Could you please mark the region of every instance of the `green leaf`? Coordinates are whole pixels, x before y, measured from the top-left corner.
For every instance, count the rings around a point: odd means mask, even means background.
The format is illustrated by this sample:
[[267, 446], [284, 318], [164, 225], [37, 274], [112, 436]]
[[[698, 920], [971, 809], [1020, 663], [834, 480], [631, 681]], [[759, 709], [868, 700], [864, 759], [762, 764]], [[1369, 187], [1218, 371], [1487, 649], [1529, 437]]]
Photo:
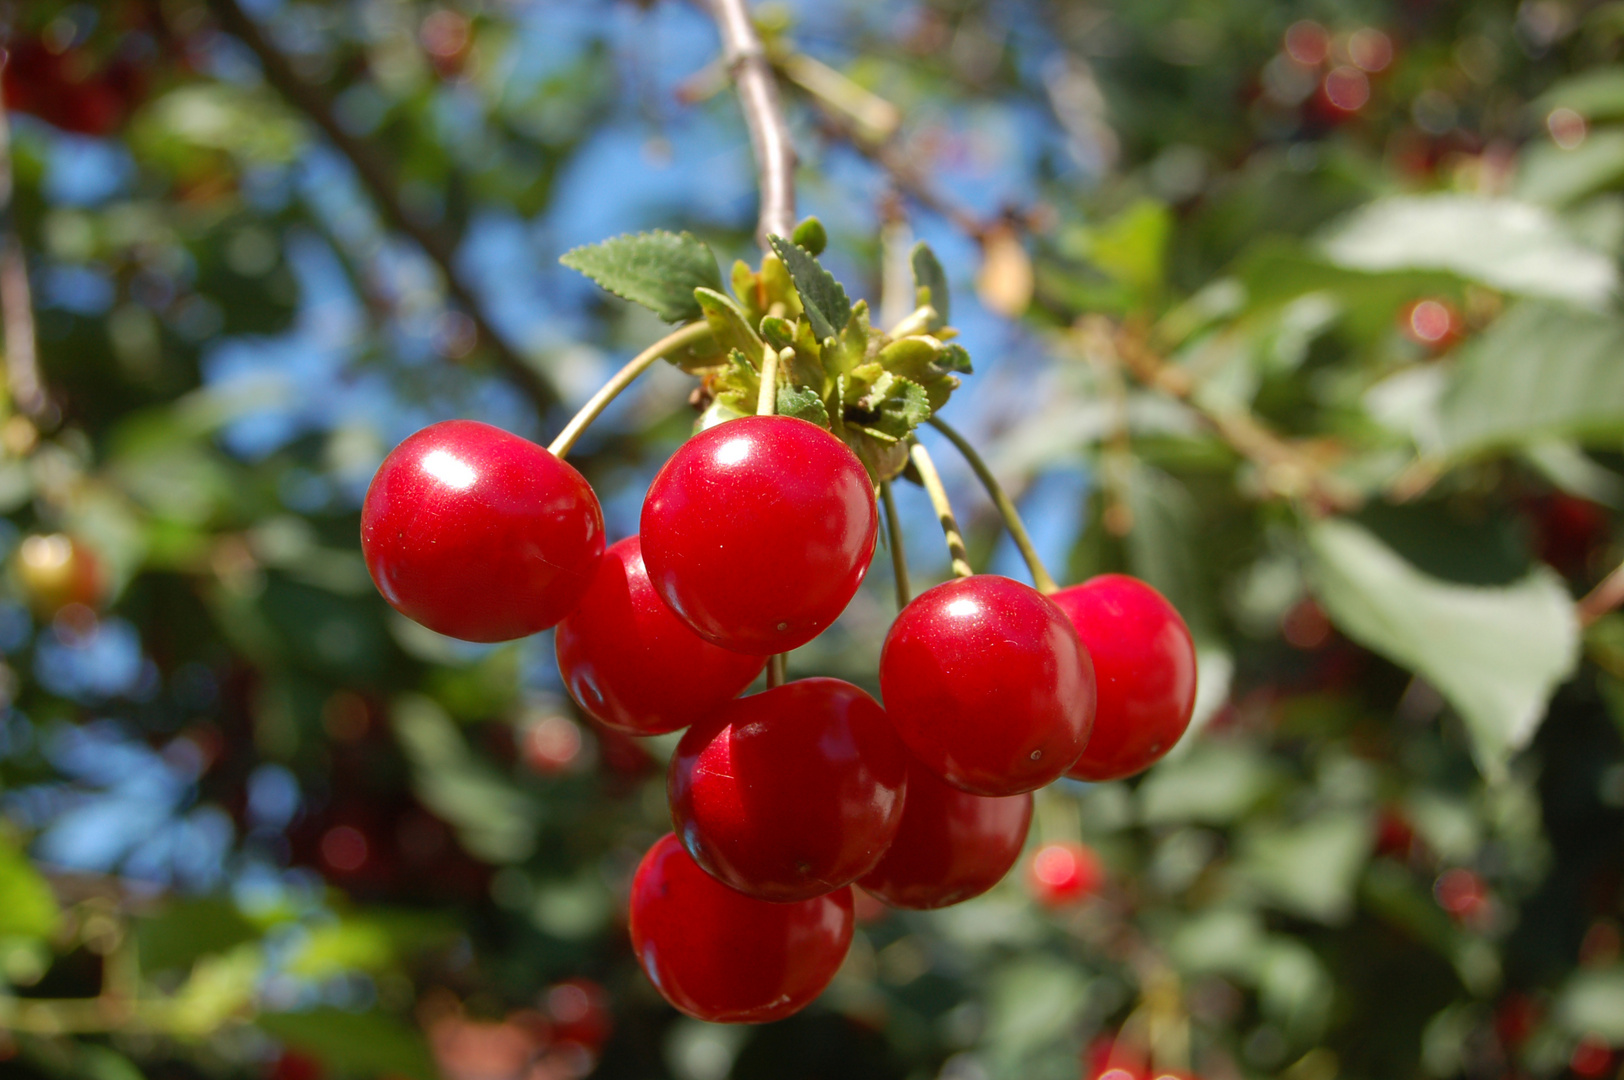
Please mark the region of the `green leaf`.
[[1543, 119], [1552, 110], [1561, 107], [1569, 108], [1592, 120], [1624, 117], [1624, 67], [1613, 66], [1596, 68], [1560, 81], [1532, 104], [1529, 111]]
[[847, 422], [885, 441], [900, 441], [931, 416], [931, 409], [925, 387], [911, 380], [883, 372], [870, 391], [856, 405], [857, 413], [848, 413]]
[[916, 294], [916, 304], [928, 304], [936, 311], [940, 324], [948, 324], [951, 319], [951, 303], [949, 289], [945, 273], [933, 250], [921, 240], [913, 247], [910, 258]]
[[1458, 365], [1438, 405], [1439, 452], [1457, 457], [1488, 449], [1517, 446], [1559, 438], [1616, 442], [1624, 432], [1624, 322], [1614, 316], [1578, 311], [1552, 304], [1524, 303], [1512, 309], [1461, 351]]
[[435, 1080], [439, 1076], [428, 1048], [420, 1033], [389, 1015], [379, 1012], [354, 1013], [332, 1008], [319, 1008], [306, 1012], [262, 1013], [254, 1020], [257, 1026], [284, 1044], [314, 1056], [337, 1072], [369, 1077], [393, 1074], [418, 1080]]
[[760, 331], [762, 338], [776, 350], [793, 347], [794, 341], [794, 324], [778, 316], [767, 316], [760, 321]]
[[1256, 748], [1245, 744], [1222, 742], [1198, 742], [1176, 759], [1167, 760], [1152, 770], [1138, 790], [1141, 820], [1148, 825], [1188, 822], [1224, 824], [1244, 816], [1274, 785], [1278, 769]]
[[852, 315], [852, 305], [840, 283], [804, 249], [781, 237], [773, 236], [768, 239], [786, 268], [798, 291], [806, 315], [820, 341], [834, 336], [845, 328]]
[[784, 385], [777, 388], [776, 410], [779, 415], [792, 416], [814, 423], [827, 430], [830, 426], [830, 419], [823, 401], [816, 393], [807, 388]]
[[59, 917], [58, 904], [49, 885], [23, 853], [0, 843], [0, 937], [44, 937], [53, 932]]
[[1353, 639], [1427, 679], [1462, 716], [1479, 766], [1492, 779], [1502, 775], [1508, 758], [1532, 739], [1551, 693], [1573, 670], [1579, 657], [1579, 628], [1572, 600], [1556, 574], [1543, 566], [1516, 584], [1502, 587], [1476, 587], [1449, 583], [1421, 573], [1361, 527], [1340, 519], [1310, 525], [1307, 535], [1311, 556], [1310, 576], [1315, 592], [1335, 624]]
[[1366, 814], [1352, 812], [1331, 812], [1291, 829], [1261, 828], [1242, 834], [1237, 869], [1240, 875], [1277, 907], [1288, 912], [1333, 925], [1345, 923], [1353, 913], [1356, 888], [1371, 847], [1373, 832]]
[[1171, 212], [1165, 204], [1153, 199], [1141, 199], [1107, 221], [1085, 231], [1082, 237], [1081, 254], [1096, 266], [1128, 287], [1142, 300], [1159, 289], [1164, 279], [1166, 254], [1173, 224]]
[[1614, 967], [1610, 969], [1582, 971], [1575, 974], [1559, 994], [1554, 1012], [1563, 1028], [1575, 1035], [1597, 1035], [1616, 1045], [1624, 1043], [1624, 968]]
[[1562, 207], [1599, 191], [1614, 187], [1624, 176], [1624, 131], [1601, 131], [1591, 134], [1578, 146], [1568, 149], [1549, 143], [1537, 144], [1524, 151], [1520, 160], [1515, 192], [1518, 197], [1547, 206]]
[[746, 313], [732, 300], [720, 292], [704, 288], [694, 289], [693, 295], [706, 320], [721, 351], [737, 350], [752, 360], [762, 357], [763, 343], [752, 326]]
[[722, 281], [716, 260], [708, 246], [688, 233], [652, 232], [624, 235], [566, 252], [559, 262], [587, 276], [612, 293], [648, 308], [670, 323], [697, 319], [701, 313], [694, 296], [695, 288], [721, 289]]
[[455, 827], [462, 844], [475, 857], [497, 863], [519, 862], [531, 854], [543, 816], [542, 806], [470, 750], [448, 715], [430, 698], [406, 694], [396, 701], [391, 711], [396, 737], [412, 766], [414, 790], [427, 808]]
[[261, 930], [243, 916], [232, 901], [220, 898], [173, 899], [163, 907], [156, 916], [138, 923], [137, 938], [142, 966], [153, 971], [189, 968], [199, 957], [212, 953], [221, 953], [259, 938]]
[[1394, 196], [1371, 203], [1352, 214], [1322, 241], [1322, 251], [1334, 264], [1369, 272], [1440, 269], [1509, 292], [1565, 301], [1594, 308], [1605, 307], [1618, 289], [1618, 271], [1611, 258], [1575, 242], [1549, 210], [1517, 200], [1452, 194]]

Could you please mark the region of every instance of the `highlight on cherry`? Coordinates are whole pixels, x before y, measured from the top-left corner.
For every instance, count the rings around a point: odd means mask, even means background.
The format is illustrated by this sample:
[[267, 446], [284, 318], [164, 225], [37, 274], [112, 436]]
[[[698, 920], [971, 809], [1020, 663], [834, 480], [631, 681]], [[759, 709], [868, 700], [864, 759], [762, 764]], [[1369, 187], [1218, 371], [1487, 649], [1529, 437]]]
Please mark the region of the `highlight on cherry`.
[[[657, 232], [619, 237], [567, 253], [563, 263], [676, 325], [615, 374], [546, 447], [483, 423], [449, 418], [411, 435], [387, 456], [365, 496], [360, 539], [376, 587], [398, 612], [439, 634], [474, 642], [509, 641], [552, 628], [560, 678], [582, 713], [613, 739], [648, 739], [656, 757], [668, 753], [667, 792], [672, 831], [647, 851], [631, 885], [629, 926], [634, 950], [651, 982], [673, 1007], [705, 1021], [751, 1023], [780, 1019], [811, 1003], [835, 977], [853, 936], [853, 884], [892, 908], [926, 911], [960, 903], [996, 889], [1027, 852], [1036, 791], [1054, 782], [1103, 781], [1138, 774], [1168, 753], [1186, 731], [1195, 704], [1195, 648], [1183, 618], [1150, 584], [1113, 573], [1061, 589], [1043, 565], [1014, 505], [979, 454], [941, 415], [973, 366], [951, 325], [946, 273], [926, 244], [911, 249], [912, 308], [886, 328], [820, 264], [823, 226], [809, 218], [789, 237], [771, 235], [759, 265], [734, 264], [726, 287], [711, 248], [691, 235]], [[694, 431], [652, 478], [635, 535], [609, 538], [592, 485], [565, 458], [613, 399], [661, 360], [696, 378]], [[866, 685], [814, 675], [787, 680], [785, 656], [827, 631], [854, 600], [880, 547], [882, 516], [899, 611]], [[917, 429], [931, 426], [980, 479], [1026, 563], [1032, 584], [974, 569], [941, 474]], [[1026, 857], [1026, 888], [1053, 910], [1095, 894], [1105, 877], [1100, 859], [1080, 843], [1047, 844]], [[952, 576], [913, 596], [892, 484], [919, 484], [941, 526]]]

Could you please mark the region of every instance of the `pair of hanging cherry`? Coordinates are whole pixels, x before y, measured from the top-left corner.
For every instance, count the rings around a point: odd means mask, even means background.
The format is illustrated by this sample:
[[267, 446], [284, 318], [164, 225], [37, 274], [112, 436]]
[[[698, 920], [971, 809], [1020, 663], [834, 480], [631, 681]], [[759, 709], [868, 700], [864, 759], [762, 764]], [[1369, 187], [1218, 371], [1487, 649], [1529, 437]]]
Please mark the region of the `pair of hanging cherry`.
[[844, 956], [852, 934], [852, 882], [899, 908], [931, 909], [966, 900], [993, 887], [1017, 860], [1032, 815], [1032, 791], [1068, 774], [1087, 781], [1117, 778], [1143, 770], [1174, 745], [1190, 719], [1195, 683], [1194, 649], [1182, 618], [1155, 590], [1133, 578], [1110, 574], [1047, 596], [1007, 577], [971, 574], [929, 589], [906, 605], [890, 630], [879, 661], [883, 708], [858, 687], [834, 678], [803, 679], [740, 698], [772, 656], [807, 643], [839, 617], [864, 578], [877, 541], [876, 491], [858, 457], [829, 431], [799, 419], [771, 415], [735, 419], [702, 431], [677, 451], [652, 482], [637, 535], [604, 549], [601, 509], [587, 481], [549, 450], [484, 424], [454, 420], [419, 431], [388, 456], [368, 492], [362, 519], [363, 550], [376, 584], [394, 607], [436, 631], [475, 641], [507, 640], [555, 625], [559, 668], [576, 702], [600, 722], [640, 736], [687, 729], [672, 760], [668, 789], [676, 831], [655, 845], [636, 872], [631, 901], [632, 941], [651, 980], [677, 1008], [709, 1021], [762, 1021], [792, 1014], [823, 990]]

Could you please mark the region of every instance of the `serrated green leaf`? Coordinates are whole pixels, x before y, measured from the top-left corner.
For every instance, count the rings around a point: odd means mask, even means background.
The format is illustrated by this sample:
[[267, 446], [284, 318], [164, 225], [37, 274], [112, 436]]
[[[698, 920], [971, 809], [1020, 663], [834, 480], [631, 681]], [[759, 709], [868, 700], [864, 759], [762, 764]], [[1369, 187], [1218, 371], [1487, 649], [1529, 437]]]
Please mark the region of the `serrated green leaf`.
[[777, 391], [776, 410], [779, 415], [793, 416], [816, 424], [826, 429], [830, 429], [830, 419], [824, 403], [819, 395], [806, 387], [780, 386]]
[[877, 419], [863, 426], [870, 431], [897, 440], [903, 439], [931, 416], [928, 394], [923, 386], [911, 380], [886, 374], [882, 385], [877, 384], [871, 407], [878, 415]]
[[721, 289], [722, 281], [716, 260], [708, 246], [688, 233], [652, 232], [622, 235], [596, 244], [575, 248], [561, 256], [560, 262], [592, 279], [608, 291], [646, 307], [670, 323], [697, 319], [701, 313], [694, 296], [695, 288]]
[[793, 281], [802, 303], [805, 314], [819, 340], [833, 337], [845, 329], [852, 315], [853, 307], [840, 283], [807, 251], [782, 237], [772, 236], [769, 241]]
[[1524, 303], [1512, 309], [1460, 352], [1459, 363], [1438, 405], [1439, 453], [1460, 456], [1487, 449], [1525, 445], [1553, 438], [1606, 441], [1615, 447], [1624, 430], [1624, 321], [1614, 316], [1580, 311], [1547, 303]]
[[1513, 586], [1477, 587], [1450, 583], [1421, 573], [1364, 529], [1341, 519], [1312, 525], [1306, 533], [1312, 558], [1310, 578], [1316, 594], [1335, 624], [1356, 641], [1426, 678], [1454, 707], [1466, 725], [1475, 758], [1487, 776], [1502, 776], [1507, 760], [1533, 737], [1552, 691], [1573, 671], [1579, 657], [1579, 628], [1574, 605], [1559, 577], [1543, 566]]
[[939, 318], [936, 325], [948, 324], [951, 319], [951, 300], [945, 273], [933, 250], [921, 240], [913, 247], [910, 258], [915, 286], [916, 304], [932, 306]]
[[756, 333], [746, 313], [728, 296], [713, 290], [701, 288], [694, 290], [695, 298], [721, 350], [738, 350], [748, 357], [760, 357], [763, 351], [763, 343]]

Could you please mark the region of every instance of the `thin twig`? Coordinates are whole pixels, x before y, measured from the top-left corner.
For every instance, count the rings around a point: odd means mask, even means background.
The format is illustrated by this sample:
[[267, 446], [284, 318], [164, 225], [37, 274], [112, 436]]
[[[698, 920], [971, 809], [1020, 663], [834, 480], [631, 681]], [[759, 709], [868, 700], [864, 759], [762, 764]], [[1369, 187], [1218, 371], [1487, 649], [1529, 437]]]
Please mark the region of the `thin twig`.
[[899, 611], [907, 606], [911, 599], [911, 591], [902, 530], [896, 509], [890, 480], [882, 480], [880, 486], [880, 497], [885, 512], [887, 531], [887, 541], [891, 551], [896, 595]]
[[588, 426], [597, 419], [604, 409], [642, 373], [664, 356], [694, 344], [710, 333], [708, 325], [702, 321], [683, 327], [659, 340], [632, 359], [604, 384], [564, 427], [548, 447], [549, 452], [560, 458], [565, 457]]
[[971, 577], [974, 572], [970, 564], [966, 547], [941, 478], [928, 451], [916, 439], [910, 444], [910, 456], [940, 521], [949, 553], [953, 573], [957, 577]]
[[[13, 213], [13, 194], [14, 180], [11, 157], [9, 118], [0, 104], [0, 321], [3, 325], [7, 380], [13, 404], [27, 416], [38, 417], [47, 410], [49, 403], [43, 388], [38, 365], [36, 336], [25, 252], [16, 231]], [[5, 55], [0, 52], [0, 72], [4, 69]]]
[[1344, 511], [1355, 509], [1364, 502], [1360, 493], [1328, 473], [1319, 459], [1273, 432], [1247, 410], [1209, 407], [1196, 395], [1197, 382], [1186, 372], [1167, 364], [1150, 350], [1139, 334], [1124, 326], [1108, 336], [1113, 348], [1128, 370], [1143, 384], [1185, 401], [1194, 407], [1231, 447], [1258, 467], [1265, 486], [1276, 495], [1291, 498], [1306, 497], [1323, 510]]
[[798, 53], [789, 52], [774, 58], [774, 65], [793, 83], [805, 91], [818, 107], [827, 132], [844, 140], [887, 173], [893, 185], [915, 202], [953, 224], [956, 229], [981, 242], [1002, 220], [986, 221], [943, 195], [895, 142], [895, 136], [901, 125], [901, 111], [892, 103], [879, 97], [838, 71]]
[[1046, 595], [1057, 592], [1059, 587], [1044, 565], [1013, 502], [974, 447], [954, 429], [939, 418], [933, 416], [927, 421], [955, 446], [981, 482], [1006, 525], [1032, 576], [1037, 590]]
[[722, 38], [724, 59], [734, 81], [750, 134], [758, 173], [760, 208], [757, 238], [764, 251], [768, 248], [768, 235], [790, 236], [794, 228], [796, 203], [794, 181], [796, 158], [773, 72], [764, 47], [747, 10], [745, 0], [710, 0], [710, 7]]
[[338, 121], [325, 91], [306, 80], [243, 11], [236, 0], [207, 0], [223, 27], [256, 54], [267, 83], [318, 127], [335, 148], [344, 155], [390, 225], [413, 240], [441, 270], [449, 295], [466, 313], [501, 368], [523, 389], [539, 412], [545, 412], [559, 401], [556, 389], [497, 332], [484, 313], [480, 301], [458, 276], [455, 267], [456, 239], [417, 220], [406, 208], [395, 180], [395, 170], [372, 145], [346, 131]]
[[1616, 568], [1577, 603], [1578, 614], [1581, 625], [1587, 627], [1595, 623], [1605, 615], [1624, 605], [1624, 563]]

